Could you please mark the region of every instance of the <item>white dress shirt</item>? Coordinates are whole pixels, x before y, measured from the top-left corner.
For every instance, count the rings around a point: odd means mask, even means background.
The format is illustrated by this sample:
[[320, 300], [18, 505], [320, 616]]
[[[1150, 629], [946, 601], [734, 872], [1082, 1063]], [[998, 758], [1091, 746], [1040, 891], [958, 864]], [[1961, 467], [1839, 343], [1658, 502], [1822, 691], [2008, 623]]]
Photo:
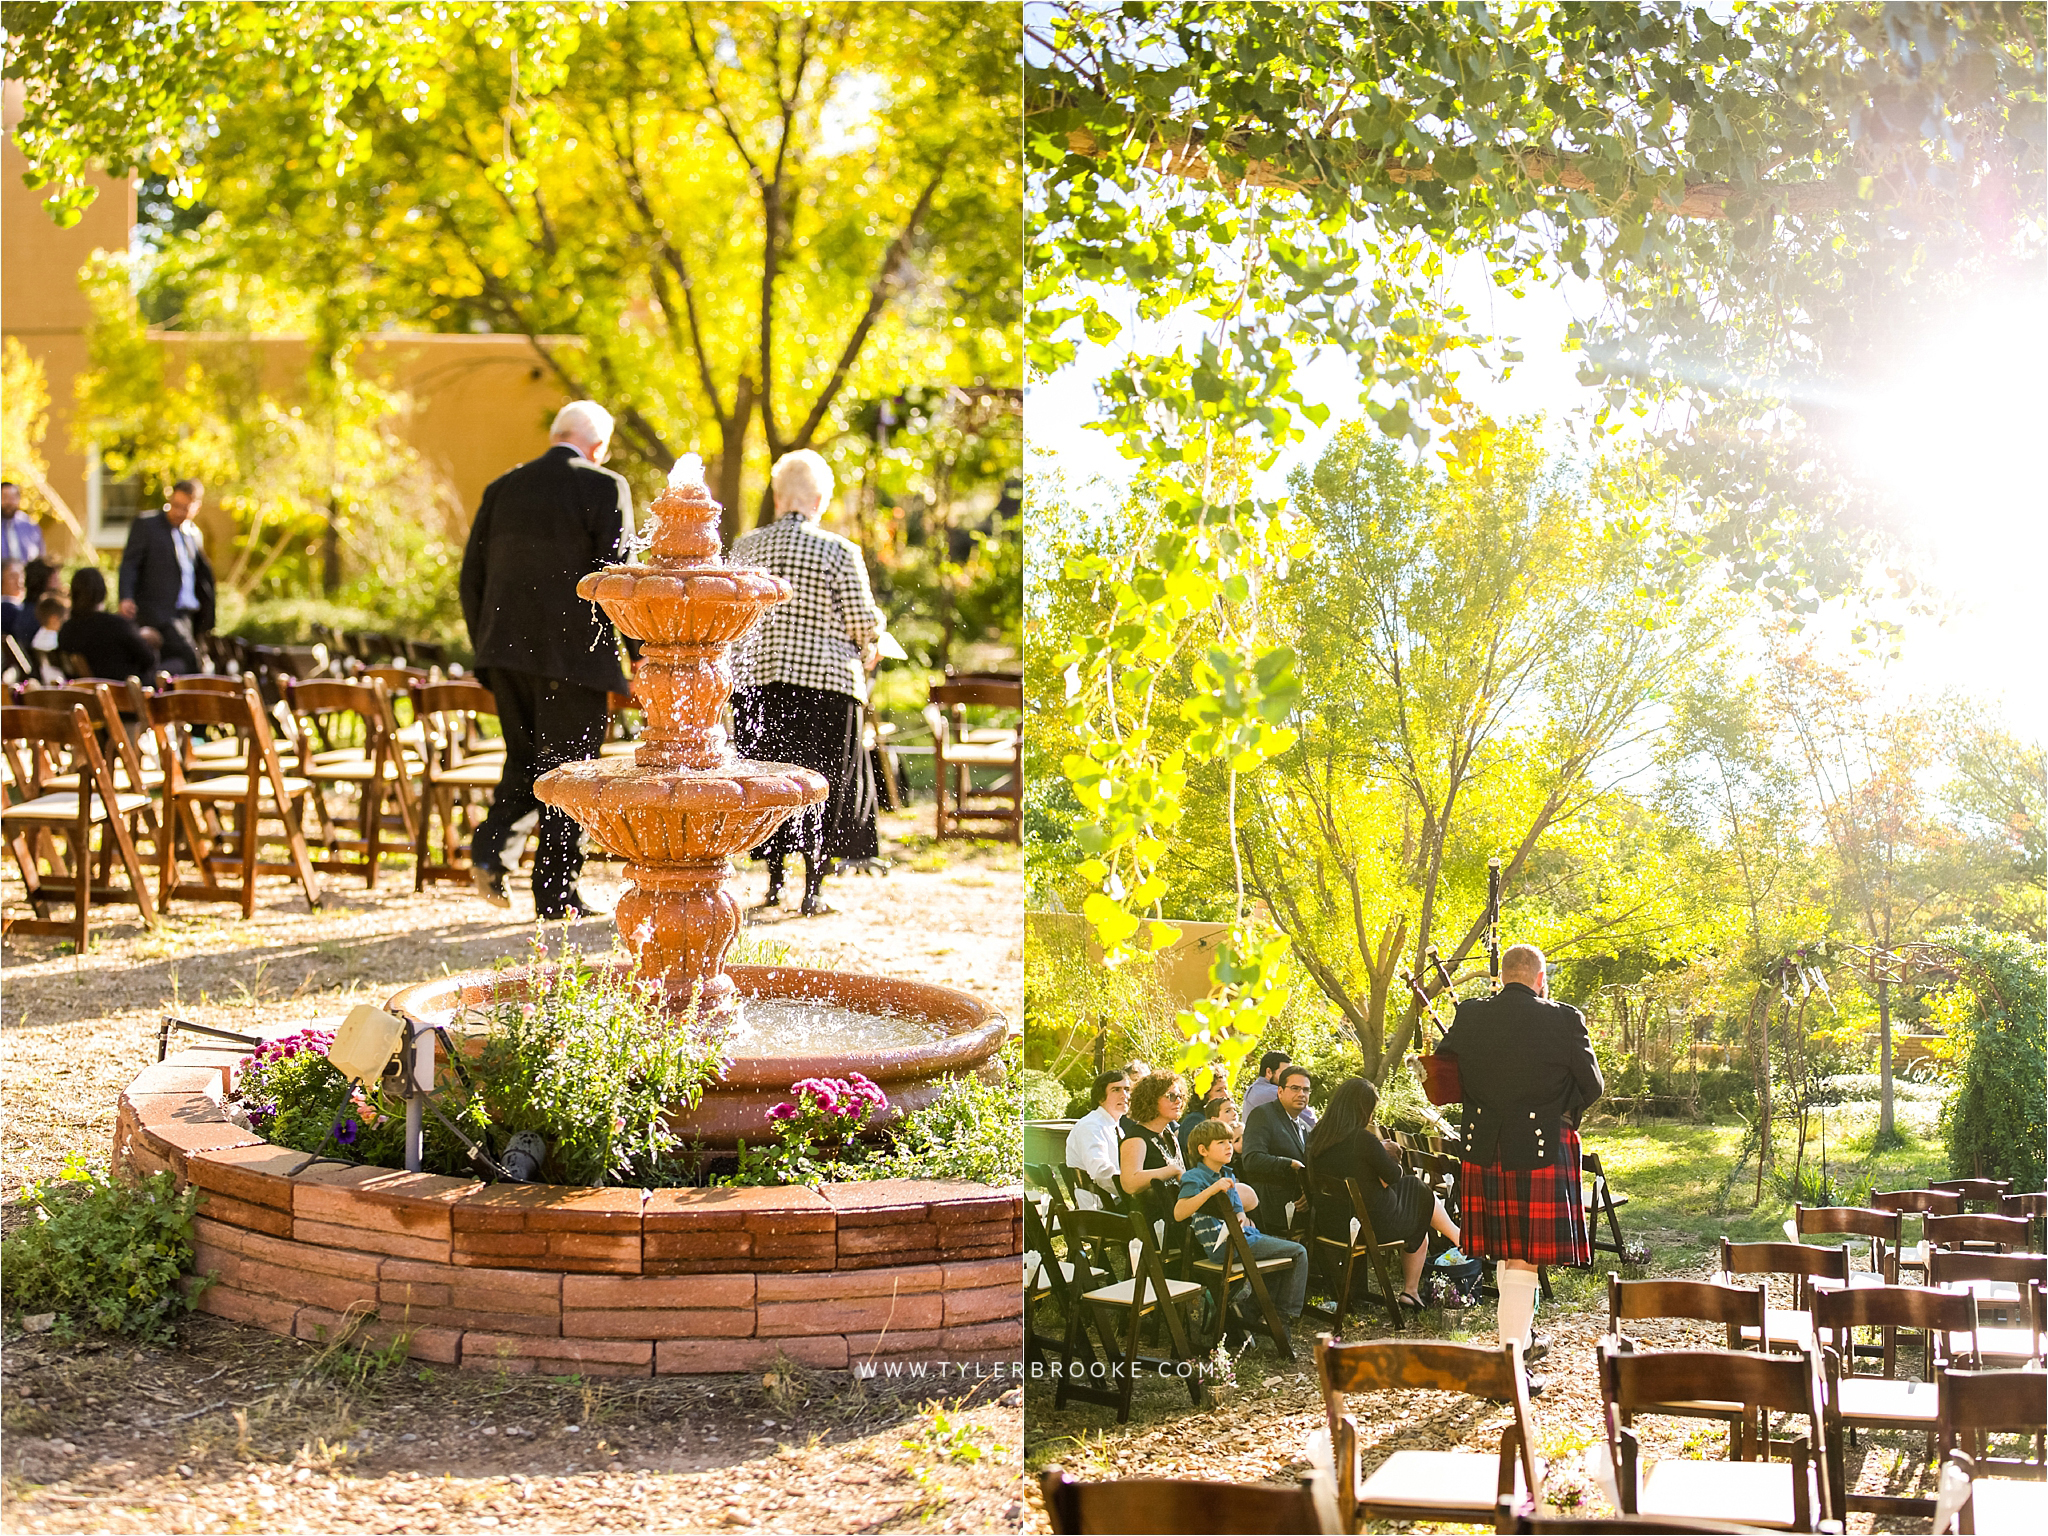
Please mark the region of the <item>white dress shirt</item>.
[[1119, 1172], [1120, 1120], [1098, 1105], [1078, 1120], [1070, 1130], [1066, 1147], [1066, 1164], [1083, 1174], [1104, 1192], [1114, 1196], [1118, 1188], [1116, 1181]]

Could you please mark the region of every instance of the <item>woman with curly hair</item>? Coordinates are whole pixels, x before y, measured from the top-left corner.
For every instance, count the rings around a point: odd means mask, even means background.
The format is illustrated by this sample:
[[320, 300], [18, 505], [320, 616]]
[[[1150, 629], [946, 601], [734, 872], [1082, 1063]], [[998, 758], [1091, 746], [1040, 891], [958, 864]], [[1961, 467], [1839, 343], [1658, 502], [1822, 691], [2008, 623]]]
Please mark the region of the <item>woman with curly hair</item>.
[[1162, 1191], [1175, 1190], [1186, 1163], [1176, 1123], [1186, 1097], [1185, 1081], [1175, 1073], [1155, 1072], [1143, 1077], [1131, 1091], [1130, 1105], [1120, 1125], [1120, 1180], [1126, 1196], [1141, 1197], [1153, 1205]]
[[[1364, 1077], [1350, 1077], [1336, 1088], [1323, 1116], [1308, 1138], [1310, 1188], [1323, 1180], [1356, 1179], [1376, 1236], [1382, 1241], [1404, 1244], [1402, 1303], [1421, 1309], [1418, 1287], [1427, 1256], [1427, 1237], [1432, 1225], [1456, 1247], [1461, 1234], [1439, 1199], [1413, 1174], [1402, 1170], [1393, 1144], [1383, 1139], [1373, 1121], [1379, 1097], [1375, 1086]], [[1348, 1199], [1317, 1198], [1313, 1209], [1318, 1236], [1347, 1244], [1353, 1212]]]

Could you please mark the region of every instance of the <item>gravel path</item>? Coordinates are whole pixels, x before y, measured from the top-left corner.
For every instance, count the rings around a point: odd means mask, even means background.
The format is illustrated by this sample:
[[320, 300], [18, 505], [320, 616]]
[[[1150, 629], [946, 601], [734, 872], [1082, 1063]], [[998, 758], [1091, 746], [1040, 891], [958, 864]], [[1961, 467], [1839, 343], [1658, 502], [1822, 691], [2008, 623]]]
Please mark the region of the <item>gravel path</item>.
[[[1004, 1381], [857, 1382], [850, 1374], [801, 1372], [625, 1383], [438, 1372], [343, 1345], [326, 1349], [195, 1316], [175, 1349], [7, 1333], [0, 1403], [0, 1523], [9, 1531], [225, 1531], [716, 1530], [1015, 1530], [1021, 1522], [1022, 1393]], [[415, 897], [407, 871], [391, 866], [374, 894], [338, 877], [316, 913], [286, 881], [265, 880], [253, 921], [229, 907], [182, 903], [157, 934], [110, 907], [83, 956], [58, 939], [6, 939], [0, 1019], [0, 1187], [10, 1228], [21, 1181], [53, 1175], [73, 1152], [104, 1160], [119, 1092], [154, 1056], [162, 1013], [237, 1031], [337, 1015], [416, 980], [523, 956], [535, 932], [524, 879], [514, 880], [514, 909], [504, 914], [451, 887]], [[928, 840], [929, 811], [883, 817], [888, 877], [839, 876], [827, 886], [840, 911], [808, 920], [789, 912], [752, 915], [746, 941], [759, 958], [862, 970], [965, 987], [1021, 1019], [1023, 862], [1015, 847]], [[619, 866], [589, 863], [584, 888], [602, 903], [616, 897]], [[570, 924], [569, 938], [589, 951], [609, 945], [608, 918]], [[748, 866], [741, 899], [757, 903], [766, 882]], [[10, 911], [22, 894], [18, 878], [5, 879]]]

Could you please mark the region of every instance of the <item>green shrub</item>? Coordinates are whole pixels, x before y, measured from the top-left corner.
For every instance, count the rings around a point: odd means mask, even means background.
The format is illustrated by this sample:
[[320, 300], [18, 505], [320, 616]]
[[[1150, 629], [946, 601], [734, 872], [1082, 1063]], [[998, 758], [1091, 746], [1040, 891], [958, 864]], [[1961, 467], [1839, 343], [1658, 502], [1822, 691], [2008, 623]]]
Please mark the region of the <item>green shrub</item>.
[[[501, 1002], [477, 1015], [490, 1031], [467, 1081], [443, 1062], [437, 1101], [464, 1133], [500, 1154], [518, 1132], [536, 1132], [549, 1147], [540, 1178], [566, 1184], [651, 1184], [681, 1144], [666, 1124], [671, 1110], [694, 1108], [724, 1065], [718, 1038], [662, 1011], [657, 986], [606, 966], [593, 966], [572, 948], [551, 964], [537, 945], [533, 959], [539, 985], [525, 1000]], [[403, 1102], [380, 1091], [354, 1088], [321, 1055], [332, 1036], [309, 1031], [274, 1041], [244, 1060], [236, 1095], [254, 1130], [281, 1146], [378, 1166], [403, 1164]], [[471, 1171], [467, 1149], [429, 1114], [421, 1165], [428, 1170], [458, 1175]]]
[[1964, 961], [1961, 983], [1975, 998], [1974, 1017], [1963, 1027], [1962, 1049], [1952, 1064], [1960, 1085], [1942, 1109], [1940, 1122], [1951, 1172], [1958, 1177], [2009, 1177], [2020, 1191], [2044, 1188], [2044, 1137], [2048, 1137], [2048, 1111], [2044, 1111], [2044, 1073], [2048, 1073], [2048, 1050], [2044, 1050], [2044, 947], [2021, 936], [1971, 926], [1934, 935]]
[[188, 1293], [178, 1283], [193, 1261], [194, 1190], [177, 1191], [174, 1176], [161, 1172], [133, 1182], [114, 1180], [73, 1154], [56, 1181], [57, 1188], [33, 1180], [24, 1185], [20, 1201], [33, 1209], [35, 1220], [0, 1244], [0, 1279], [8, 1306], [26, 1314], [54, 1312], [66, 1327], [89, 1327], [150, 1340], [168, 1339], [175, 1319], [190, 1309], [203, 1281]]
[[1025, 1069], [1021, 1075], [1020, 1094], [1023, 1118], [1032, 1120], [1064, 1118], [1071, 1095], [1065, 1084], [1050, 1074], [1034, 1069]]

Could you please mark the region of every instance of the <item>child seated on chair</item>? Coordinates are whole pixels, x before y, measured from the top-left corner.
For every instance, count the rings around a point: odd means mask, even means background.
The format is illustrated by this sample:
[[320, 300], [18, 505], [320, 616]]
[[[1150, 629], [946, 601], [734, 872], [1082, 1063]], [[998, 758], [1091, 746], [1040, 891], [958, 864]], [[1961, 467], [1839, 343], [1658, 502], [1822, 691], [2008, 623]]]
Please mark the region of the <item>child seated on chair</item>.
[[31, 659], [38, 668], [41, 682], [53, 686], [61, 686], [69, 680], [58, 661], [58, 634], [69, 613], [69, 604], [62, 596], [47, 594], [37, 600], [35, 606], [38, 627], [33, 634], [29, 647]]
[[1220, 1263], [1229, 1245], [1224, 1220], [1236, 1221], [1254, 1260], [1285, 1257], [1293, 1261], [1284, 1282], [1271, 1291], [1283, 1315], [1291, 1321], [1300, 1317], [1306, 1294], [1308, 1265], [1306, 1249], [1298, 1242], [1262, 1235], [1247, 1213], [1257, 1208], [1258, 1198], [1251, 1186], [1237, 1181], [1228, 1164], [1234, 1147], [1232, 1127], [1220, 1119], [1210, 1119], [1195, 1127], [1189, 1136], [1189, 1154], [1195, 1161], [1181, 1176], [1174, 1220], [1189, 1223], [1192, 1235], [1209, 1259]]

